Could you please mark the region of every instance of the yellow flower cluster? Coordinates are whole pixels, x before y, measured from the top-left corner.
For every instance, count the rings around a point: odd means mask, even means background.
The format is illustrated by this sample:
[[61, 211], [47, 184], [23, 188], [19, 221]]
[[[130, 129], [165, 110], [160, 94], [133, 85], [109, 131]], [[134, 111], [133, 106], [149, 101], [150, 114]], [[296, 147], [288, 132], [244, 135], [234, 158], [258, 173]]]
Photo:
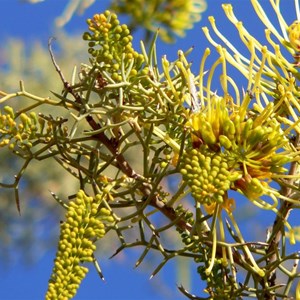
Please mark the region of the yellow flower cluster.
[[56, 256], [53, 272], [49, 281], [48, 290], [46, 296], [46, 300], [68, 299], [72, 298], [76, 293], [88, 270], [82, 263], [93, 261], [93, 254], [96, 249], [95, 240], [103, 237], [106, 232], [105, 227], [105, 223], [111, 223], [115, 221], [111, 215], [109, 210], [100, 206], [102, 198], [100, 194], [96, 195], [95, 199], [86, 195], [82, 189], [77, 194], [75, 200], [69, 203], [68, 210], [66, 214], [66, 221], [61, 226], [60, 239]]
[[[242, 22], [237, 19], [230, 4], [224, 4], [223, 9], [228, 19], [236, 28], [240, 38], [249, 51], [250, 56], [247, 60], [219, 30], [213, 17], [208, 18], [214, 33], [218, 40], [214, 39], [207, 27], [202, 28], [206, 37], [219, 53], [220, 57], [209, 72], [207, 87], [209, 91], [215, 67], [222, 65], [221, 85], [225, 96], [229, 94], [229, 85], [235, 92], [236, 104], [222, 103], [218, 104], [212, 95], [207, 95], [205, 113], [201, 112], [192, 116], [192, 126], [196, 132], [193, 137], [195, 143], [203, 142], [213, 147], [218, 147], [228, 154], [235, 163], [235, 169], [243, 175], [235, 183], [233, 188], [239, 191], [258, 204], [257, 199], [265, 194], [272, 197], [274, 204], [270, 206], [260, 201], [261, 207], [273, 209], [278, 201], [274, 199], [281, 197], [278, 191], [271, 188], [270, 182], [279, 178], [290, 178], [285, 167], [288, 162], [296, 161], [299, 151], [290, 144], [291, 137], [300, 134], [299, 117], [300, 107], [299, 102], [300, 92], [298, 87], [299, 75], [297, 68], [299, 64], [299, 44], [300, 30], [299, 21], [295, 21], [289, 27], [280, 11], [280, 1], [271, 1], [280, 26], [280, 30], [273, 26], [259, 1], [253, 0], [252, 4], [258, 16], [266, 27], [265, 34], [269, 46], [265, 46], [246, 30]], [[234, 80], [227, 75], [227, 64], [234, 66], [248, 80], [247, 93], [243, 93], [243, 99], [241, 99], [239, 90]], [[232, 131], [229, 136], [226, 131]]]
[[119, 13], [124, 13], [132, 16], [133, 23], [141, 25], [147, 29], [147, 30], [155, 32], [159, 27], [160, 33], [160, 37], [167, 42], [173, 41], [174, 34], [180, 36], [184, 36], [186, 30], [191, 29], [195, 23], [201, 19], [201, 15], [206, 9], [206, 4], [205, 0], [169, 0], [165, 1], [155, 0], [135, 0], [133, 1], [125, 0], [115, 1], [112, 6], [113, 10]]
[[5, 106], [3, 109], [5, 113], [0, 112], [0, 147], [8, 146], [12, 151], [16, 146], [22, 149], [28, 148], [32, 148], [32, 140], [36, 139], [39, 136], [47, 134], [51, 131], [51, 124], [48, 125], [44, 134], [43, 132], [45, 125], [45, 120], [37, 116], [35, 112], [31, 112], [29, 115], [22, 113], [18, 116], [21, 122], [17, 123], [15, 115], [13, 108], [9, 106]]
[[[192, 190], [192, 195], [202, 204], [211, 202], [222, 203], [226, 191], [230, 189], [237, 190], [241, 192], [251, 199], [256, 199], [265, 194], [270, 195], [272, 190], [267, 183], [272, 177], [286, 172], [284, 165], [293, 159], [292, 155], [286, 156], [281, 150], [288, 146], [289, 141], [279, 123], [274, 116], [274, 104], [270, 103], [265, 109], [246, 114], [245, 107], [233, 105], [225, 98], [214, 96], [203, 110], [191, 114], [189, 124], [192, 134], [192, 149], [185, 152], [182, 161], [182, 171], [183, 179], [187, 181]], [[243, 103], [247, 104], [247, 98]]]
[[89, 52], [94, 59], [94, 64], [103, 70], [109, 73], [112, 79], [113, 80], [118, 82], [124, 80], [122, 77], [121, 70], [130, 70], [130, 74], [126, 75], [131, 76], [136, 75], [144, 60], [144, 57], [133, 49], [132, 44], [132, 37], [126, 24], [121, 25], [116, 14], [111, 13], [109, 10], [102, 14], [97, 14], [91, 19], [87, 20], [90, 32], [85, 32], [82, 39], [89, 41]]

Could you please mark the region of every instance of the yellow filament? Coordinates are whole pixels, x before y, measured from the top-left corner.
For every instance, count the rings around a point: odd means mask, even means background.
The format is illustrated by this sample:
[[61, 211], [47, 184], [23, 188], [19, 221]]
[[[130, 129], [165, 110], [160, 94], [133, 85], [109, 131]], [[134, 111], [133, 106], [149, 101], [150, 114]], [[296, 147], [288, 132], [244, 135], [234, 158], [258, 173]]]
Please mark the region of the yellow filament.
[[299, 118], [290, 104], [292, 101], [293, 105], [294, 99], [293, 95], [289, 92], [288, 91], [284, 97], [284, 101], [288, 109], [290, 114], [293, 118], [295, 122], [297, 122]]
[[235, 82], [231, 77], [227, 76], [227, 82], [229, 82], [233, 88], [235, 92], [235, 101], [237, 106], [240, 106], [240, 95], [239, 90]]
[[202, 27], [202, 31], [203, 31], [208, 41], [215, 47], [217, 47], [219, 44], [214, 41], [211, 36], [208, 28], [206, 27]]
[[[295, 100], [295, 98], [291, 91], [288, 91], [286, 94], [288, 100], [298, 111], [299, 113], [300, 111], [300, 105], [298, 101], [300, 101], [296, 98]], [[289, 106], [291, 106], [290, 103]], [[297, 119], [294, 120], [297, 121]]]
[[204, 103], [203, 88], [203, 78], [205, 73], [204, 68], [207, 57], [210, 55], [210, 49], [208, 48], [206, 48], [203, 56], [202, 57], [200, 66], [199, 75], [199, 94], [201, 103], [201, 107], [204, 107]]
[[[211, 91], [211, 85], [213, 77], [215, 70], [219, 64], [223, 62], [224, 57], [220, 57], [212, 66], [209, 72], [209, 74], [207, 82], [207, 90], [210, 91]], [[207, 96], [208, 106], [208, 116], [209, 120], [211, 120], [211, 116], [212, 112], [211, 105], [210, 92]]]
[[284, 39], [279, 33], [273, 25], [269, 20], [263, 9], [259, 3], [259, 1], [257, 0], [251, 0], [252, 5], [256, 12], [256, 13], [261, 20], [264, 25], [271, 30], [271, 31], [282, 44], [284, 41]]
[[267, 47], [262, 47], [261, 51], [262, 55], [262, 58], [260, 67], [255, 76], [254, 88], [259, 88], [261, 87], [261, 83], [260, 83], [262, 75], [264, 68], [267, 55], [268, 54]]
[[[223, 221], [221, 214], [220, 213], [219, 220], [219, 225], [220, 235], [220, 239], [223, 243], [224, 242], [226, 241], [225, 234], [224, 226]], [[226, 252], [226, 247], [222, 247], [222, 262], [225, 267], [228, 263]]]
[[170, 65], [169, 62], [166, 58], [166, 56], [165, 55], [162, 59], [162, 65], [164, 73], [165, 76], [172, 91], [172, 93], [176, 99], [178, 101], [179, 101], [179, 97], [177, 91], [174, 86], [171, 78], [169, 72], [170, 71], [169, 69]]
[[241, 57], [242, 57], [245, 62], [248, 62], [248, 59], [240, 54], [238, 50], [231, 44], [229, 40], [225, 38], [217, 28], [215, 22], [214, 18], [213, 17], [209, 17], [209, 20], [211, 24], [212, 28], [217, 36], [221, 39], [228, 49], [230, 49], [233, 53], [237, 54]]
[[228, 94], [227, 77], [226, 60], [225, 58], [226, 54], [226, 49], [221, 47], [222, 46], [218, 46], [217, 49], [217, 50], [220, 55], [220, 57], [222, 65], [222, 70], [223, 70], [220, 80], [221, 78], [221, 85], [226, 96]]
[[223, 4], [222, 7], [228, 19], [234, 24], [238, 22], [238, 20], [235, 16], [233, 12], [233, 8], [231, 4]]
[[[215, 261], [217, 245], [217, 231], [215, 227], [216, 226], [213, 226], [212, 231], [213, 242], [212, 247], [212, 252], [210, 260], [209, 266], [205, 271], [205, 272], [208, 276], [211, 272], [213, 268]], [[215, 215], [218, 219], [219, 213], [219, 205], [217, 205], [215, 211]]]
[[[246, 253], [248, 258], [252, 264], [253, 267], [252, 268], [259, 276], [263, 277], [265, 274], [265, 272], [260, 268], [259, 267], [256, 263], [256, 262], [253, 257], [252, 254], [247, 246], [246, 245], [242, 247]], [[234, 219], [232, 214], [228, 214], [229, 217], [233, 225], [237, 235], [239, 238], [241, 243], [245, 243], [245, 242], [242, 236], [238, 226]]]
[[[281, 14], [279, 4], [280, 1], [277, 1], [277, 3], [274, 2], [274, 0], [270, 0], [270, 2], [277, 16], [280, 27], [285, 40], [288, 40], [287, 34], [287, 30], [288, 26]], [[284, 42], [281, 39], [280, 43]]]
[[254, 46], [253, 39], [250, 39], [248, 43], [248, 48], [251, 54], [250, 62], [249, 67], [248, 83], [247, 90], [249, 91], [251, 90], [252, 80], [252, 74], [254, 70], [254, 57], [256, 57], [252, 54], [255, 52]]
[[[288, 119], [290, 127], [287, 128], [284, 132], [285, 136], [286, 135], [291, 131], [294, 130], [298, 133], [300, 133], [300, 129], [298, 125], [299, 125], [300, 121], [300, 117], [297, 121], [293, 122], [289, 120]], [[283, 119], [287, 120], [286, 118]]]

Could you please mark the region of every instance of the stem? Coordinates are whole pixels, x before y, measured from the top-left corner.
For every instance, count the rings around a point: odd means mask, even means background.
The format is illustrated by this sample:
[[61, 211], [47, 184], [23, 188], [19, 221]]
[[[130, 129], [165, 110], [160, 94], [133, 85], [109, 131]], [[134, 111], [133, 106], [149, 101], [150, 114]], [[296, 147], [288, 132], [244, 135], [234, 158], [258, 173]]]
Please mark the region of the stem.
[[[293, 204], [287, 201], [283, 201], [278, 211], [277, 215], [275, 219], [272, 227], [270, 236], [268, 240], [269, 246], [267, 249], [266, 254], [267, 259], [266, 262], [266, 269], [270, 268], [269, 266], [273, 264], [278, 259], [277, 255], [280, 242], [282, 238], [282, 233], [284, 230], [284, 224], [287, 220]], [[275, 286], [276, 282], [276, 275], [275, 270], [271, 270], [267, 279], [267, 284], [268, 282], [269, 287]], [[292, 188], [283, 186], [281, 194], [286, 197], [291, 197], [293, 192]], [[292, 162], [289, 172], [289, 175], [295, 175], [297, 171], [297, 167], [298, 163], [296, 162]], [[266, 292], [265, 299], [275, 299], [275, 297]], [[298, 135], [293, 143], [296, 148], [299, 143], [299, 135]], [[294, 180], [292, 177], [287, 184], [292, 185]], [[261, 282], [262, 286], [266, 286], [264, 282]]]

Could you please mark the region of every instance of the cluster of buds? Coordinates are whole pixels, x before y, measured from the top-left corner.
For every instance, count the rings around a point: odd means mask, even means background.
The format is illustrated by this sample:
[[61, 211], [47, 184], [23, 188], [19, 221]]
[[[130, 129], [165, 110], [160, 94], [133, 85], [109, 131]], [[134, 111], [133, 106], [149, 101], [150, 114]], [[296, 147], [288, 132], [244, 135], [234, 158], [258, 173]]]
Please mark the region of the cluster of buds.
[[230, 169], [226, 161], [226, 159], [222, 153], [214, 153], [205, 146], [202, 146], [198, 149], [192, 149], [185, 152], [182, 157], [180, 171], [185, 181], [187, 182], [191, 189], [191, 193], [195, 200], [208, 206], [215, 203], [223, 204], [224, 196], [230, 188], [232, 182], [234, 182], [240, 175], [236, 172], [230, 172]]
[[87, 20], [90, 32], [85, 32], [82, 39], [89, 41], [89, 52], [94, 59], [94, 63], [103, 70], [109, 73], [113, 81], [118, 82], [124, 80], [121, 70], [130, 70], [128, 77], [136, 75], [145, 58], [133, 49], [132, 44], [132, 37], [126, 24], [121, 25], [116, 14], [111, 13], [110, 11], [107, 11], [102, 14], [97, 14], [91, 19]]
[[53, 272], [51, 277], [49, 283], [46, 299], [50, 300], [57, 299], [70, 299], [75, 295], [88, 270], [82, 263], [93, 261], [93, 254], [96, 249], [95, 241], [103, 237], [106, 232], [106, 224], [115, 222], [108, 208], [101, 207], [102, 195], [98, 194], [95, 198], [87, 196], [81, 189], [77, 194], [75, 200], [69, 203], [66, 215], [66, 221], [61, 224], [60, 240], [58, 246]]
[[45, 132], [43, 132], [45, 127], [45, 120], [37, 116], [35, 112], [31, 112], [27, 115], [26, 113], [22, 113], [18, 116], [19, 122], [17, 122], [17, 118], [13, 108], [9, 106], [5, 106], [3, 109], [5, 113], [0, 112], [0, 147], [8, 146], [12, 151], [16, 147], [23, 149], [32, 147], [32, 141], [34, 140], [43, 134], [46, 135], [51, 132], [51, 124], [49, 123], [47, 127]]

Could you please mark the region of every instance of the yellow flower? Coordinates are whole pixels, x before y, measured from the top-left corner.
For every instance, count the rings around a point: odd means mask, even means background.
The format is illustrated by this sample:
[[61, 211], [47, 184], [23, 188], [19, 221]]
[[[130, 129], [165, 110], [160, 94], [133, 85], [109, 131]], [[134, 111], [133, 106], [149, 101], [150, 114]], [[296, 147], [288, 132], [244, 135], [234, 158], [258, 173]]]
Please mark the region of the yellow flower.
[[206, 4], [205, 0], [169, 0], [165, 1], [151, 0], [137, 0], [133, 1], [129, 0], [123, 0], [119, 1], [114, 1], [111, 8], [118, 13], [125, 13], [132, 16], [132, 23], [135, 24], [141, 25], [150, 31], [156, 32], [159, 28], [160, 35], [162, 39], [168, 42], [172, 41], [175, 35], [183, 36], [186, 30], [191, 29], [196, 21], [197, 23], [201, 18], [201, 13], [206, 10]]
[[300, 51], [300, 23], [297, 19], [297, 21], [295, 21], [290, 25], [288, 29], [289, 37], [290, 42], [292, 46], [296, 51]]
[[8, 146], [10, 150], [14, 150], [17, 154], [21, 148], [22, 151], [30, 151], [30, 149], [33, 145], [33, 142], [39, 139], [44, 139], [49, 136], [51, 124], [48, 124], [48, 128], [44, 130], [43, 122], [42, 118], [37, 116], [35, 112], [26, 113], [22, 113], [17, 116], [14, 112], [13, 108], [9, 106], [3, 107], [4, 113], [0, 112], [0, 148], [3, 147]]
[[[198, 94], [201, 109], [190, 112], [189, 121], [186, 126], [190, 129], [191, 136], [190, 147], [200, 152], [203, 150], [203, 145], [216, 154], [221, 155], [228, 165], [228, 171], [237, 173], [235, 180], [230, 183], [230, 189], [239, 191], [244, 194], [257, 205], [265, 208], [272, 209], [276, 206], [279, 193], [271, 187], [272, 181], [282, 177], [288, 178], [286, 164], [297, 159], [298, 152], [290, 144], [291, 134], [300, 133], [299, 120], [300, 106], [298, 101], [300, 93], [297, 87], [298, 72], [293, 63], [284, 58], [280, 50], [280, 46], [273, 41], [271, 34], [293, 55], [294, 51], [289, 45], [287, 31], [292, 36], [295, 44], [298, 37], [298, 22], [294, 23], [289, 29], [280, 12], [279, 1], [272, 3], [281, 28], [281, 33], [271, 24], [258, 1], [253, 0], [252, 4], [258, 15], [267, 28], [266, 33], [267, 40], [272, 47], [273, 51], [263, 45], [243, 27], [243, 23], [237, 19], [230, 4], [222, 5], [229, 20], [235, 25], [241, 39], [250, 53], [250, 59], [244, 57], [218, 29], [214, 17], [209, 18], [213, 31], [226, 48], [219, 44], [211, 35], [208, 28], [203, 28], [205, 35], [218, 52], [220, 56], [211, 67], [206, 75], [204, 71], [204, 64], [210, 51], [206, 51], [201, 63], [199, 76], [195, 80], [198, 84], [199, 89]], [[242, 97], [236, 83], [227, 73], [227, 63], [237, 68], [248, 80], [247, 90]], [[223, 96], [210, 92], [216, 69], [222, 67], [220, 79]], [[267, 203], [260, 198], [265, 195], [271, 197], [272, 204]], [[268, 99], [270, 95], [272, 99]]]
[[[191, 150], [187, 149], [182, 158], [182, 170], [183, 178], [191, 188], [192, 194], [197, 201], [208, 204], [215, 202], [221, 204], [223, 195], [230, 189], [239, 191], [251, 199], [257, 199], [264, 195], [278, 194], [269, 185], [273, 178], [286, 173], [285, 165], [296, 157], [289, 147], [289, 141], [275, 117], [276, 109], [271, 102], [266, 108], [256, 113], [254, 109], [250, 115], [250, 108], [246, 119], [240, 118], [244, 110], [243, 105], [239, 108], [223, 99], [214, 95], [201, 112], [192, 113], [188, 125], [191, 131]], [[222, 160], [223, 167], [218, 171], [215, 166], [216, 158]], [[219, 184], [218, 176], [226, 178], [220, 180], [223, 185]]]

